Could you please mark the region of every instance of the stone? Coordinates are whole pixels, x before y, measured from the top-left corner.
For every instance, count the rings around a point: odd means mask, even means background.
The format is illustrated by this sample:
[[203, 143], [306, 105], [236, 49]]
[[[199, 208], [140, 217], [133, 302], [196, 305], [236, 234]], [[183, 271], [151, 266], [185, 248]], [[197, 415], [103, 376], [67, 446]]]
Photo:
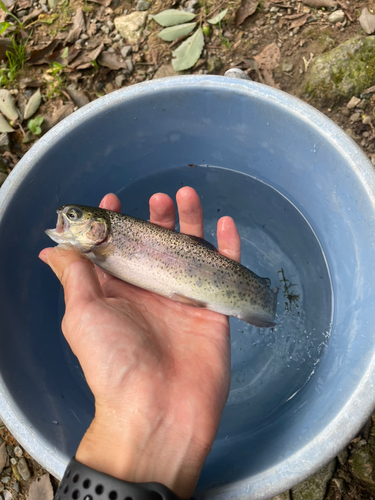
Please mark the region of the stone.
[[129, 56], [125, 61], [127, 68], [127, 70], [131, 73], [132, 73], [134, 68], [133, 65], [132, 60]]
[[17, 468], [23, 480], [26, 481], [29, 479], [30, 479], [31, 475], [26, 461], [24, 457], [22, 457], [21, 459], [20, 457], [18, 464], [17, 463]]
[[140, 12], [145, 11], [147, 11], [150, 7], [150, 3], [146, 0], [140, 0], [137, 2], [136, 9], [136, 10]]
[[336, 10], [328, 16], [328, 21], [334, 24], [338, 22], [342, 22], [345, 18], [345, 14], [343, 10]]
[[4, 134], [0, 134], [0, 153], [3, 153], [10, 150], [9, 145], [9, 138], [7, 133], [2, 133]]
[[348, 488], [347, 485], [347, 484], [344, 479], [340, 478], [333, 478], [332, 481], [333, 485], [337, 490], [340, 494], [342, 494], [346, 493]]
[[341, 44], [332, 50], [323, 54], [315, 59], [311, 64], [306, 78], [305, 91], [322, 105], [329, 105], [329, 107], [343, 99], [349, 100], [353, 95], [359, 95], [366, 89], [372, 85], [375, 79], [375, 36], [369, 36], [365, 37], [354, 37]]
[[357, 98], [358, 97], [353, 96], [347, 104], [347, 108], [349, 109], [353, 109], [354, 108], [360, 103], [361, 99]]
[[174, 70], [172, 65], [170, 64], [163, 64], [158, 69], [153, 77], [153, 79], [163, 78], [167, 77], [176, 76], [180, 74]]
[[17, 458], [12, 458], [11, 457], [10, 462], [12, 465], [16, 465], [18, 462]]
[[129, 45], [122, 47], [121, 51], [120, 51], [123, 58], [125, 59], [130, 55], [132, 51], [132, 47]]
[[288, 73], [292, 72], [294, 67], [292, 63], [284, 62], [286, 63], [283, 63], [282, 67], [282, 71]]
[[14, 446], [12, 445], [7, 445], [6, 447], [8, 455], [11, 457], [14, 457]]
[[117, 17], [113, 20], [116, 28], [122, 37], [130, 44], [136, 43], [141, 35], [142, 28], [144, 27], [147, 19], [147, 12], [140, 12], [136, 11], [129, 14]]
[[373, 465], [373, 460], [371, 454], [371, 449], [370, 445], [366, 445], [353, 452], [347, 462], [351, 473], [354, 478], [363, 483], [369, 486], [375, 487], [375, 475]]
[[50, 9], [57, 9], [58, 5], [60, 1], [61, 0], [48, 0], [48, 5]]
[[353, 113], [350, 117], [350, 121], [353, 123], [356, 122], [360, 120], [360, 115], [361, 117], [360, 113], [356, 112], [357, 113]]
[[217, 57], [212, 57], [207, 60], [207, 70], [209, 74], [218, 73], [221, 69], [223, 65], [221, 59]]
[[359, 21], [361, 25], [361, 26], [367, 34], [371, 34], [375, 32], [375, 15], [371, 14], [366, 7], [362, 10], [361, 16], [359, 17]]
[[283, 493], [276, 496], [269, 500], [290, 500], [290, 495], [289, 491], [287, 491]]
[[324, 500], [327, 489], [328, 484], [334, 472], [336, 465], [336, 459], [334, 459], [312, 476], [292, 489], [292, 494], [293, 500]]
[[346, 462], [348, 458], [349, 454], [348, 449], [345, 447], [342, 451], [338, 453], [337, 457], [339, 462], [341, 465], [345, 465]]
[[10, 491], [6, 490], [3, 492], [3, 496], [4, 500], [13, 500], [13, 497]]
[[115, 79], [115, 83], [118, 88], [121, 88], [126, 78], [125, 77], [123, 74], [118, 75]]
[[23, 456], [23, 451], [20, 446], [19, 447], [18, 445], [14, 447], [14, 455], [19, 458]]
[[5, 476], [1, 478], [1, 482], [4, 484], [8, 484], [10, 482], [10, 478], [9, 476]]

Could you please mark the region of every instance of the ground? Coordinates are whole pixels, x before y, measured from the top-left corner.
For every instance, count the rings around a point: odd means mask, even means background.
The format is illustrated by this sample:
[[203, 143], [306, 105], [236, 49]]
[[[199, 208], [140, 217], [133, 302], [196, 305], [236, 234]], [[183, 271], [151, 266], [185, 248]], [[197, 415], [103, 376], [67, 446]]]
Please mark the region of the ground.
[[[19, 22], [6, 12], [0, 12], [0, 21], [14, 24], [4, 31], [0, 40], [0, 57], [2, 61], [0, 84], [9, 91], [21, 116], [12, 120], [5, 114], [14, 131], [0, 135], [0, 184], [42, 133], [79, 107], [113, 90], [146, 80], [178, 74], [171, 65], [172, 53], [181, 41], [165, 43], [157, 35], [162, 28], [150, 17], [168, 8], [191, 10], [205, 28], [204, 47], [196, 66], [182, 72], [197, 74], [207, 73], [220, 74], [233, 67], [241, 68], [254, 80], [275, 86], [312, 104], [343, 128], [362, 148], [375, 164], [375, 142], [372, 125], [374, 100], [371, 95], [364, 99], [357, 95], [356, 109], [347, 105], [351, 97], [334, 102], [316, 103], [306, 92], [306, 79], [310, 66], [317, 57], [355, 36], [367, 36], [358, 20], [364, 6], [373, 12], [375, 0], [304, 0], [237, 0], [231, 1], [213, 0], [191, 1], [166, 0], [150, 0], [149, 4], [128, 0], [60, 0], [7, 0], [6, 5]], [[317, 477], [277, 498], [299, 500], [369, 500], [375, 497], [375, 432], [371, 418], [358, 437]], [[1, 444], [16, 445], [15, 440], [0, 421], [0, 500], [27, 499], [30, 484], [46, 472], [24, 451], [31, 478], [23, 479], [17, 470], [19, 457], [12, 457], [12, 447], [3, 448], [5, 464], [1, 470]], [[130, 41], [123, 36], [116, 19], [138, 11], [139, 30]], [[25, 119], [25, 105], [39, 88], [42, 97], [34, 96], [35, 112]], [[206, 23], [227, 7], [228, 11], [221, 23], [213, 25]], [[16, 43], [16, 57], [7, 57], [4, 52], [13, 38]], [[328, 18], [334, 10], [342, 10], [344, 14], [339, 21], [331, 22]], [[44, 500], [50, 498], [51, 492], [46, 491]], [[55, 490], [58, 483], [51, 478]]]

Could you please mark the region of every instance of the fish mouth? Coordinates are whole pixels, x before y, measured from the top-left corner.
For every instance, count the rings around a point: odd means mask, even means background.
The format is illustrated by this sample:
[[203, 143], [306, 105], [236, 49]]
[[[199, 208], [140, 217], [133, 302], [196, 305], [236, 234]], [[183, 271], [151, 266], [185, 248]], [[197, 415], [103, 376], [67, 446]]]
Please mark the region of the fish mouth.
[[57, 243], [62, 243], [67, 241], [66, 237], [69, 232], [70, 228], [70, 223], [66, 216], [60, 208], [56, 211], [58, 215], [56, 226], [56, 229], [48, 229], [44, 231], [51, 239]]

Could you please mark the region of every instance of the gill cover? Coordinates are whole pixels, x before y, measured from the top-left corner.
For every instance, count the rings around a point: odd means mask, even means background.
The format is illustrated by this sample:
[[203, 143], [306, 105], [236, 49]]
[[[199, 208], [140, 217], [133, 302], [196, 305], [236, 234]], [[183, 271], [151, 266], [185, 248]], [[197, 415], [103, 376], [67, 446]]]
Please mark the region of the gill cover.
[[70, 243], [83, 253], [87, 253], [91, 251], [98, 245], [107, 239], [109, 232], [109, 228], [106, 219], [102, 216], [99, 209], [97, 214], [94, 211], [82, 206], [76, 205], [65, 205], [57, 210], [58, 217], [55, 229], [49, 229], [45, 231], [50, 238], [57, 243]]

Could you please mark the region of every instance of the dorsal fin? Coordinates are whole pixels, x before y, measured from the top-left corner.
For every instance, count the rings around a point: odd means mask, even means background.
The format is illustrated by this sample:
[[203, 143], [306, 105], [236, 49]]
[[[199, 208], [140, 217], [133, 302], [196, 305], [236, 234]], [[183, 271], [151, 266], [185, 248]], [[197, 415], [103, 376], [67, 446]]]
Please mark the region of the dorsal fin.
[[180, 233], [183, 234], [187, 237], [194, 240], [195, 241], [206, 248], [213, 251], [218, 251], [216, 247], [212, 244], [204, 239], [196, 236], [188, 235], [184, 233]]

